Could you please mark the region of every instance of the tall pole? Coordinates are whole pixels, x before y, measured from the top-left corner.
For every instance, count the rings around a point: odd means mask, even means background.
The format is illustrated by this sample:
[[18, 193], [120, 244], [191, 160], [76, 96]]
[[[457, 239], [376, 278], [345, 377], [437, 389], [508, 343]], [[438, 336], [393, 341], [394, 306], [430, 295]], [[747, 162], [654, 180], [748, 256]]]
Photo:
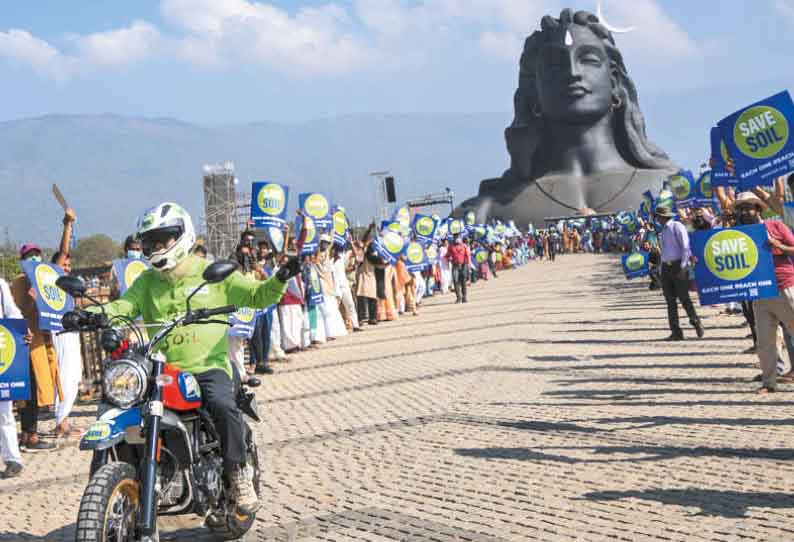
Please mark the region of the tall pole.
[[387, 200], [385, 184], [385, 177], [391, 173], [387, 170], [382, 171], [374, 171], [369, 174], [376, 179], [376, 203], [377, 215], [373, 218], [377, 229], [378, 221], [385, 220], [388, 218], [387, 205]]

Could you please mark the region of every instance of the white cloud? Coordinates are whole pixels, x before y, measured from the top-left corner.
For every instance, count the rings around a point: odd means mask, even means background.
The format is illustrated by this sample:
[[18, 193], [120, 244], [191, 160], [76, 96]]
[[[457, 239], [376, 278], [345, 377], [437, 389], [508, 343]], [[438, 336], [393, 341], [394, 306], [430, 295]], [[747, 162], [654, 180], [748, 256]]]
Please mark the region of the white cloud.
[[[289, 11], [264, 1], [246, 0], [161, 0], [160, 10], [169, 27], [167, 34], [146, 21], [136, 21], [127, 27], [74, 37], [61, 50], [23, 30], [0, 31], [0, 55], [28, 65], [40, 73], [60, 78], [88, 69], [113, 69], [142, 62], [157, 55], [205, 67], [234, 67], [243, 64], [256, 64], [269, 67], [275, 71], [301, 76], [334, 76], [374, 69], [398, 71], [406, 66], [423, 66], [464, 50], [515, 63], [527, 36], [538, 28], [542, 15], [559, 13], [562, 0], [416, 0], [410, 3], [400, 0], [355, 0], [349, 5], [339, 0]], [[607, 2], [606, 11], [618, 26], [637, 25], [637, 32], [617, 38], [632, 62], [675, 61], [694, 55], [699, 47], [655, 0], [633, 0], [629, 2]], [[774, 0], [786, 7], [791, 7], [791, 0]]]
[[130, 64], [146, 58], [155, 52], [159, 47], [161, 40], [159, 31], [150, 24], [142, 21], [136, 21], [129, 27], [105, 32], [95, 33], [79, 38], [78, 44], [79, 54], [86, 63], [101, 66], [120, 66]]
[[162, 0], [161, 9], [166, 19], [188, 33], [179, 43], [179, 51], [188, 60], [202, 64], [234, 64], [242, 59], [270, 66], [280, 71], [296, 74], [336, 74], [350, 72], [371, 64], [377, 56], [377, 52], [355, 33], [353, 21], [346, 10], [335, 4], [300, 9], [293, 15], [270, 4], [240, 0], [221, 2], [214, 0]]
[[67, 46], [65, 51], [60, 50], [50, 43], [34, 36], [25, 30], [11, 29], [6, 32], [0, 32], [0, 57], [4, 57], [20, 65], [28, 66], [38, 73], [58, 80], [62, 80], [81, 72], [99, 67], [118, 67], [136, 63], [155, 53], [161, 44], [161, 37], [156, 28], [145, 22], [138, 21], [127, 27], [106, 32], [94, 33], [81, 36], [71, 36], [66, 40]]
[[633, 0], [629, 2], [610, 2], [605, 5], [604, 14], [609, 19], [609, 23], [619, 27], [636, 27], [635, 31], [617, 36], [618, 45], [627, 51], [627, 56], [632, 57], [637, 61], [651, 61], [671, 63], [692, 57], [699, 53], [700, 47], [675, 20], [670, 17], [655, 0]]
[[6, 32], [0, 32], [0, 56], [17, 63], [29, 66], [38, 73], [59, 79], [65, 76], [67, 71], [69, 62], [55, 47], [24, 30], [11, 29]]
[[790, 23], [794, 25], [794, 0], [775, 0], [773, 5], [776, 12]]

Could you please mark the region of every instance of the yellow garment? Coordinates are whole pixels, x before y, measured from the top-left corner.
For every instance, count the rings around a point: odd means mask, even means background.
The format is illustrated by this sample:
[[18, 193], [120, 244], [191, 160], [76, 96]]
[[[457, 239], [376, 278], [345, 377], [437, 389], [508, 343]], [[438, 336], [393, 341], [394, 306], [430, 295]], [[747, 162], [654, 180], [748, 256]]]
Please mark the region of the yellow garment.
[[30, 352], [31, 370], [34, 371], [37, 387], [36, 391], [39, 406], [46, 406], [55, 404], [55, 395], [57, 391], [59, 400], [63, 400], [64, 396], [60, 381], [57, 358], [50, 332], [40, 330], [38, 326], [38, 312], [34, 300], [28, 293], [31, 287], [27, 277], [23, 274], [18, 276], [12, 281], [11, 288], [12, 297], [25, 318], [28, 326], [32, 333], [32, 341], [30, 345]]

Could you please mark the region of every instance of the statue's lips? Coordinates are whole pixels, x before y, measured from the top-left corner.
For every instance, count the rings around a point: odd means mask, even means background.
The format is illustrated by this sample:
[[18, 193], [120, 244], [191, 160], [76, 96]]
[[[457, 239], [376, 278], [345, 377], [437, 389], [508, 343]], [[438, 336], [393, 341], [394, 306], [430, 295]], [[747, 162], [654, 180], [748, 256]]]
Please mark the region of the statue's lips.
[[568, 86], [565, 91], [565, 94], [570, 97], [583, 97], [592, 93], [589, 89], [583, 86], [575, 85]]

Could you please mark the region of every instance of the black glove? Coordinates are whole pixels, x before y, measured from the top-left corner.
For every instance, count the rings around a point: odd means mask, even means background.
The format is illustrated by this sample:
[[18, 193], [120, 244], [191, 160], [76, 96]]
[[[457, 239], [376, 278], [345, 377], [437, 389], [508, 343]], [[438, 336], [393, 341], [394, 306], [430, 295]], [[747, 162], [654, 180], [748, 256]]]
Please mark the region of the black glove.
[[301, 271], [301, 263], [296, 256], [291, 256], [284, 265], [280, 267], [275, 276], [282, 282], [287, 282], [291, 278], [297, 276]]
[[62, 318], [62, 323], [64, 330], [69, 331], [92, 330], [104, 328], [108, 326], [108, 319], [106, 315], [101, 313], [92, 313], [77, 309], [79, 310], [70, 311], [64, 314]]
[[81, 326], [81, 322], [86, 311], [76, 310], [72, 310], [74, 311], [69, 311], [64, 314], [61, 321], [64, 331], [75, 331], [79, 330]]

